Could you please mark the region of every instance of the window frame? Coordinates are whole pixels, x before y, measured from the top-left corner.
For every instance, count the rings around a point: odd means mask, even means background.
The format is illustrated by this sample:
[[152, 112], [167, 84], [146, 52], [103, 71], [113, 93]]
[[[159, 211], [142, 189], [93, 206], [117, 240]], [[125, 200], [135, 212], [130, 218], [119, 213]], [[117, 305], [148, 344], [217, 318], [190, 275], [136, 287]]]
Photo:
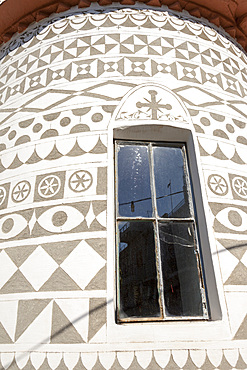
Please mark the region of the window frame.
[[[126, 140], [114, 139], [115, 185], [115, 207], [116, 229], [116, 291], [117, 297], [116, 318], [118, 323], [145, 322], [155, 321], [153, 322], [192, 320], [209, 320], [209, 313], [204, 280], [203, 258], [201, 254], [201, 249], [197, 231], [197, 220], [194, 196], [193, 191], [193, 185], [191, 179], [191, 173], [188, 161], [186, 142], [175, 142], [139, 140]], [[118, 222], [132, 222], [152, 222], [154, 233], [155, 259], [156, 263], [157, 285], [157, 289], [159, 297], [160, 317], [135, 317], [131, 316], [122, 318], [120, 316], [120, 309], [121, 305], [120, 300], [119, 244], [120, 242], [118, 228]], [[161, 248], [159, 232], [161, 226], [170, 222], [178, 224], [189, 222], [194, 230], [194, 251], [196, 255], [197, 274], [202, 305], [202, 315], [195, 316], [191, 315], [171, 315], [167, 314], [166, 310], [164, 290], [164, 279], [162, 275], [162, 265]], [[138, 216], [122, 216], [118, 214], [119, 207], [118, 184], [118, 159], [117, 152], [119, 147], [137, 145], [146, 147], [149, 164], [148, 170], [150, 174], [150, 182], [151, 200], [153, 212], [151, 216], [144, 217]], [[186, 178], [186, 184], [188, 195], [188, 205], [190, 213], [190, 217], [162, 217], [158, 215], [157, 206], [157, 199], [155, 187], [155, 179], [154, 166], [153, 149], [158, 147], [164, 147], [177, 148], [181, 149], [183, 160], [183, 174]]]
[[[141, 343], [142, 349], [159, 348], [169, 347], [173, 341], [193, 341], [193, 345], [199, 341], [210, 340], [218, 342], [219, 335], [223, 341], [232, 338], [221, 273], [211, 215], [206, 192], [206, 186], [203, 171], [203, 160], [200, 156], [199, 146], [196, 133], [191, 122], [168, 122], [135, 120], [121, 121], [115, 119], [115, 113], [108, 127], [108, 151], [106, 165], [108, 166], [107, 199], [107, 289], [106, 293], [107, 305], [107, 325], [106, 330], [107, 342], [116, 346], [120, 343], [126, 343], [126, 348], [133, 349], [133, 343]], [[117, 324], [116, 309], [116, 257], [115, 206], [114, 159], [114, 150], [113, 143], [114, 139], [125, 140], [146, 140], [180, 142], [186, 142], [188, 153], [188, 162], [190, 167], [194, 193], [196, 200], [196, 210], [198, 218], [198, 231], [200, 239], [206, 278], [205, 285], [207, 291], [208, 305], [210, 320], [192, 321], [188, 320], [178, 321], [146, 322], [145, 324], [138, 322]]]

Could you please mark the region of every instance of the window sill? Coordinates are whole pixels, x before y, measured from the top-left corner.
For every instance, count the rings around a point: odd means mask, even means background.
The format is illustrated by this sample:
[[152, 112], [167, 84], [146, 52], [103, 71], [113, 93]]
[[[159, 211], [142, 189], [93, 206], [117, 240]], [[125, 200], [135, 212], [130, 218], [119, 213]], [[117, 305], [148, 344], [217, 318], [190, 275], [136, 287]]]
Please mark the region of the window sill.
[[232, 339], [228, 321], [220, 320], [218, 321], [202, 320], [193, 321], [189, 320], [187, 321], [171, 321], [147, 322], [115, 323], [108, 322], [107, 334], [108, 342], [115, 343], [135, 343], [142, 342], [145, 337], [145, 342], [155, 343], [159, 342], [182, 341], [197, 341], [195, 340], [203, 341], [226, 340]]

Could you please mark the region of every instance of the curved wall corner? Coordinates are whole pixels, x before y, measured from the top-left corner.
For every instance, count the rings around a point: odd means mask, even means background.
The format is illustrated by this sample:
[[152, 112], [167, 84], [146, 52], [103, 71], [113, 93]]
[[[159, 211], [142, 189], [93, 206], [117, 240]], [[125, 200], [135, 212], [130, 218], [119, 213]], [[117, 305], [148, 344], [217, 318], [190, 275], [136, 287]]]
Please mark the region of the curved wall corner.
[[[0, 67], [0, 172], [0, 347], [2, 368], [8, 368], [9, 363], [20, 369], [29, 364], [35, 368], [55, 369], [61, 366], [68, 368], [132, 368], [136, 366], [165, 368], [193, 366], [199, 368], [210, 361], [213, 366], [247, 366], [246, 349], [247, 257], [247, 148], [246, 55], [228, 40], [211, 28], [163, 11], [122, 8], [88, 12], [75, 9], [65, 16], [57, 15], [29, 28], [20, 38], [2, 47]], [[131, 335], [122, 330], [122, 337], [113, 337], [119, 328], [114, 321], [114, 234], [111, 224], [113, 191], [110, 185], [112, 164], [112, 132], [114, 127], [130, 126], [134, 123], [144, 125], [159, 124], [164, 132], [166, 126], [189, 129], [193, 134], [206, 213], [216, 277], [226, 328], [217, 333], [217, 323], [211, 322], [206, 330], [208, 337], [201, 342], [197, 335], [205, 329], [202, 323], [190, 331], [187, 325], [179, 327], [173, 341], [161, 337], [169, 325], [158, 328], [154, 325], [147, 343], [135, 339], [135, 333], [150, 335], [133, 326]], [[154, 98], [161, 105], [157, 111], [144, 104]]]

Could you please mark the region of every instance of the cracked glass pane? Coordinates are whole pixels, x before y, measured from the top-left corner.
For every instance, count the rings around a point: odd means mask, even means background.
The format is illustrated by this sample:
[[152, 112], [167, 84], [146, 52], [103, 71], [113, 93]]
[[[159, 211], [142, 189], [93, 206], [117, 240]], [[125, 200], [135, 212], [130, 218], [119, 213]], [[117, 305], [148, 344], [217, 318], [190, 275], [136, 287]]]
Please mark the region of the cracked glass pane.
[[119, 269], [120, 291], [120, 318], [129, 317], [160, 317], [159, 301], [157, 285], [157, 275], [155, 259], [154, 227], [152, 222], [132, 221], [128, 222], [119, 222]]
[[197, 253], [195, 249], [195, 238], [193, 224], [188, 222], [171, 222], [163, 223], [159, 222], [159, 231], [162, 269], [165, 305], [167, 314], [173, 316], [203, 316], [201, 292], [199, 278], [199, 269], [197, 257]]

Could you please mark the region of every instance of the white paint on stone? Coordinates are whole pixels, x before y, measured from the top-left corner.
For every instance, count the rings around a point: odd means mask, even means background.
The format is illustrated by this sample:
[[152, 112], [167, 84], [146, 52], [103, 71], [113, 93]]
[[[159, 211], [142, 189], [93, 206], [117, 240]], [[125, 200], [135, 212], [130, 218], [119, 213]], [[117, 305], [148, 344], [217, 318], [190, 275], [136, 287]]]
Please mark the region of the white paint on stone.
[[171, 351], [169, 350], [157, 350], [155, 351], [154, 352], [154, 357], [157, 363], [160, 367], [165, 368], [166, 366], [169, 362], [171, 354]]
[[115, 360], [115, 356], [116, 357], [114, 352], [100, 352], [99, 354], [99, 358], [100, 362], [106, 370], [112, 369], [111, 368]]
[[36, 290], [39, 290], [41, 286], [45, 283], [56, 269], [57, 269], [58, 265], [50, 255], [44, 251], [44, 250], [40, 245], [26, 260], [21, 266], [20, 270], [26, 278]]
[[40, 368], [40, 367], [44, 361], [46, 357], [46, 353], [42, 352], [31, 352], [30, 355], [31, 362], [34, 367], [36, 370]]
[[55, 370], [59, 365], [62, 359], [62, 353], [59, 353], [51, 352], [47, 354], [47, 357], [48, 363], [52, 370]]
[[0, 302], [0, 321], [7, 333], [10, 337], [13, 342], [14, 340], [16, 326], [17, 316], [18, 305], [18, 301], [16, 300], [14, 301], [6, 301]]
[[88, 327], [89, 317], [88, 313], [89, 309], [89, 299], [57, 299], [56, 302], [68, 319], [70, 321], [77, 331], [81, 336], [85, 342], [87, 342], [88, 334]]
[[44, 343], [49, 343], [50, 341], [51, 330], [52, 316], [52, 310], [53, 302], [50, 302], [45, 308], [35, 319], [18, 339], [15, 343], [22, 344], [28, 344], [30, 347], [30, 344], [35, 343], [39, 344]]
[[226, 359], [233, 368], [236, 366], [238, 360], [239, 354], [239, 353], [238, 349], [225, 349], [223, 352]]
[[[247, 57], [233, 44], [210, 27], [190, 21], [187, 13], [186, 20], [156, 9], [144, 9], [142, 4], [138, 10], [109, 8], [105, 14], [99, 6], [94, 4], [90, 8], [91, 14], [77, 9], [69, 10], [67, 19], [57, 19], [20, 48], [12, 50], [8, 55], [14, 59], [3, 60], [0, 74], [1, 104], [0, 118], [3, 123], [2, 128], [10, 126], [9, 131], [1, 138], [6, 147], [1, 153], [1, 163], [4, 167], [1, 177], [1, 185], [11, 182], [9, 194], [20, 180], [27, 179], [32, 188], [28, 197], [18, 204], [9, 198], [5, 208], [1, 209], [0, 234], [4, 248], [24, 247], [43, 242], [50, 243], [83, 239], [60, 266], [83, 290], [106, 263], [99, 253], [83, 240], [105, 237], [105, 232], [95, 231], [72, 233], [71, 230], [83, 222], [90, 228], [96, 219], [102, 227], [108, 226], [108, 260], [107, 290], [38, 292], [4, 293], [0, 298], [0, 322], [13, 341], [18, 314], [17, 299], [54, 299], [83, 339], [87, 341], [89, 320], [76, 321], [78, 316], [89, 310], [90, 299], [105, 297], [115, 300], [114, 279], [115, 259], [113, 214], [113, 186], [108, 188], [108, 212], [102, 211], [96, 217], [92, 202], [85, 216], [76, 209], [73, 202], [103, 200], [96, 193], [97, 167], [109, 165], [108, 171], [112, 169], [112, 126], [140, 124], [140, 120], [151, 126], [149, 112], [139, 105], [140, 112], [136, 112], [136, 103], [142, 103], [152, 88], [157, 88], [160, 96], [175, 104], [172, 116], [162, 110], [156, 124], [179, 129], [190, 126], [196, 146], [196, 137], [205, 152], [197, 161], [204, 166], [205, 182], [201, 181], [209, 196], [203, 200], [206, 208], [208, 201], [223, 204], [230, 203], [232, 212], [245, 205], [243, 199], [234, 199], [229, 180], [229, 192], [222, 197], [208, 189], [207, 179], [210, 173], [227, 173], [228, 169], [242, 177], [246, 172], [246, 145], [239, 143], [246, 135], [246, 100], [246, 83], [243, 76]], [[236, 257], [219, 244], [217, 257], [214, 237], [210, 237], [213, 261], [224, 319], [213, 322], [175, 322], [116, 325], [114, 316], [115, 302], [108, 306], [108, 320], [86, 346], [70, 344], [49, 345], [52, 319], [52, 302], [42, 311], [18, 339], [17, 365], [21, 368], [29, 361], [27, 353], [21, 359], [22, 352], [40, 343], [46, 343], [48, 363], [53, 370], [59, 366], [64, 349], [64, 361], [70, 370], [76, 365], [80, 350], [83, 364], [88, 370], [101, 365], [110, 370], [116, 355], [121, 367], [130, 368], [135, 356], [141, 368], [147, 368], [153, 356], [160, 367], [165, 368], [172, 356], [179, 367], [186, 367], [189, 346], [191, 359], [199, 369], [203, 366], [207, 355], [214, 366], [219, 368], [223, 356], [221, 346], [228, 362], [235, 367], [238, 357], [237, 346], [245, 346], [245, 340], [238, 343], [231, 340], [246, 316], [246, 285], [226, 286], [223, 296], [223, 283], [227, 281], [238, 262]], [[32, 207], [36, 174], [42, 175], [66, 169], [64, 196], [58, 199], [45, 199], [34, 207], [53, 206], [39, 217], [34, 211], [29, 222], [17, 213]], [[40, 289], [59, 265], [40, 245], [21, 265], [20, 270], [36, 290]], [[82, 168], [92, 172], [93, 186], [78, 195], [68, 188], [69, 175]], [[4, 250], [0, 254], [0, 289], [10, 280], [18, 269]], [[228, 233], [220, 232], [214, 235], [223, 239], [246, 240], [245, 230], [241, 224]], [[18, 236], [27, 225], [31, 231], [40, 226], [49, 233], [28, 239], [22, 239]], [[9, 345], [0, 358], [5, 369], [10, 365], [16, 346]], [[45, 353], [32, 352], [30, 358], [36, 370], [45, 360]], [[109, 141], [108, 154], [90, 154], [100, 138], [105, 147]], [[57, 212], [65, 212], [69, 220], [60, 227], [51, 222]], [[27, 162], [35, 150], [41, 160], [34, 164], [27, 163], [22, 165], [13, 161], [18, 157], [21, 162]], [[80, 124], [91, 131], [70, 133], [72, 126]], [[70, 152], [76, 143], [86, 154], [71, 156]], [[57, 130], [57, 136], [40, 139], [47, 129]], [[28, 135], [31, 141], [15, 146], [16, 139], [24, 135]], [[57, 148], [60, 159], [48, 158], [53, 148]], [[24, 129], [18, 124], [34, 118], [34, 123]], [[228, 214], [219, 214], [221, 223], [226, 226]], [[90, 31], [82, 28], [86, 20], [94, 25]], [[67, 127], [59, 124], [64, 117], [71, 119]], [[16, 229], [7, 230], [9, 219], [14, 221]], [[42, 122], [42, 130], [34, 133], [33, 126]], [[173, 120], [178, 110], [186, 120]], [[122, 25], [127, 19], [134, 24], [132, 29]], [[24, 72], [25, 76], [16, 78], [17, 69], [12, 64], [17, 63], [19, 73]], [[215, 219], [213, 214], [207, 225], [211, 231]], [[144, 26], [147, 19], [154, 24], [151, 29]], [[104, 25], [105, 19], [115, 23], [114, 27]], [[246, 351], [243, 347], [240, 352], [247, 363]], [[123, 54], [119, 51], [123, 45], [129, 51]], [[225, 296], [230, 317], [225, 314]], [[246, 251], [241, 260], [246, 267]], [[74, 31], [66, 33], [67, 23]], [[28, 48], [35, 38], [39, 43]], [[64, 59], [64, 50], [72, 56]], [[39, 61], [50, 65], [38, 67]], [[113, 185], [113, 171], [108, 175]], [[247, 212], [241, 208], [242, 220]], [[222, 274], [216, 264], [218, 256]], [[82, 116], [77, 115], [79, 109], [84, 109]], [[170, 49], [164, 56], [162, 48]], [[174, 30], [164, 28], [169, 23]], [[50, 114], [59, 114], [57, 118], [51, 118]], [[65, 43], [61, 49], [57, 41]], [[36, 58], [34, 54], [40, 50], [41, 54]], [[214, 349], [216, 339], [219, 350]], [[133, 42], [125, 41], [133, 36]], [[191, 52], [197, 55], [190, 59]], [[230, 72], [225, 72], [226, 64]], [[232, 329], [229, 334], [229, 321]], [[185, 41], [188, 49], [182, 45]], [[238, 155], [243, 163], [238, 162]]]
[[185, 366], [188, 356], [188, 351], [186, 350], [172, 350], [172, 355], [174, 360], [177, 364], [180, 367], [178, 368], [183, 368]]
[[229, 315], [229, 318], [232, 331], [233, 335], [235, 335], [241, 324], [243, 320], [246, 315], [247, 299], [247, 292], [237, 292], [234, 291], [230, 292], [226, 292], [226, 298]]
[[103, 325], [101, 329], [96, 333], [90, 341], [90, 343], [106, 343], [107, 341], [107, 330], [106, 325], [107, 324]]
[[152, 359], [152, 351], [136, 351], [135, 354], [136, 357], [138, 362], [143, 369], [146, 369], [149, 365]]
[[[1, 288], [17, 270], [17, 268], [16, 266], [9, 257], [3, 249], [0, 254], [0, 264], [1, 268], [0, 281], [0, 288]], [[0, 225], [1, 227], [3, 224], [3, 222], [1, 226], [1, 222]], [[7, 220], [7, 216], [5, 219]]]
[[29, 353], [27, 352], [16, 352], [15, 355], [15, 360], [17, 365], [20, 369], [24, 368], [27, 363], [29, 359]]
[[85, 241], [81, 241], [77, 247], [75, 248], [61, 265], [64, 271], [66, 271], [81, 288], [84, 289], [91, 280], [96, 274], [105, 264], [105, 260], [92, 248]]
[[5, 352], [7, 353], [2, 353], [1, 356], [1, 361], [4, 368], [4, 369], [8, 369], [12, 362], [14, 358], [14, 353], [12, 352]]
[[194, 349], [190, 350], [190, 354], [191, 358], [195, 365], [199, 368], [201, 368], [205, 361], [206, 357], [206, 351], [204, 350], [192, 350]]
[[207, 352], [208, 357], [211, 362], [216, 368], [219, 367], [222, 359], [222, 355], [223, 355], [222, 351], [218, 349], [208, 349]]
[[126, 351], [122, 352], [117, 352], [117, 356], [119, 363], [124, 369], [128, 369], [130, 366], [134, 358], [134, 352], [131, 352]]
[[97, 360], [97, 352], [92, 353], [88, 353], [84, 352], [85, 353], [81, 353], [81, 357], [83, 365], [85, 366], [87, 370], [91, 370], [95, 364]]

